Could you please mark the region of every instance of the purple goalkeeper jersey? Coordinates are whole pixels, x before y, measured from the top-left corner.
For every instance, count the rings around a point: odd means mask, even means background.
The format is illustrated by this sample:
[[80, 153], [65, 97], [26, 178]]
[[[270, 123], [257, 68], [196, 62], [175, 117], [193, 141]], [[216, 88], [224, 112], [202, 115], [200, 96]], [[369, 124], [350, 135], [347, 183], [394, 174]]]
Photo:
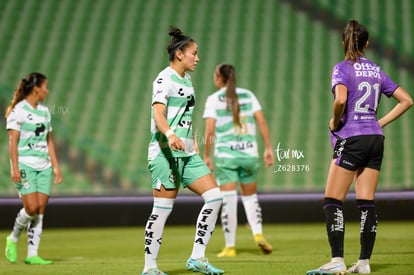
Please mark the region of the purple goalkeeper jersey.
[[331, 132], [331, 140], [333, 147], [336, 142], [336, 135], [342, 138], [346, 138], [354, 136], [365, 135], [383, 135], [383, 131], [377, 121], [377, 108], [379, 104], [381, 95], [384, 94], [389, 98], [398, 87], [381, 69], [380, 67], [363, 56], [362, 58], [354, 63], [349, 60], [343, 61], [334, 65], [332, 76], [332, 91], [335, 97], [335, 86], [339, 84], [346, 85], [348, 92], [348, 96], [346, 105], [339, 128], [334, 135]]

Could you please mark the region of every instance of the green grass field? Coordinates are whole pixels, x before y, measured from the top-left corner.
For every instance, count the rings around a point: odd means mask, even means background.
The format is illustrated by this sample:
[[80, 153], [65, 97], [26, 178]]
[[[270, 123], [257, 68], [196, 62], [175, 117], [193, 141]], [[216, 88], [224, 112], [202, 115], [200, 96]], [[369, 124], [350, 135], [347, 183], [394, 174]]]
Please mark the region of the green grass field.
[[[19, 258], [17, 264], [10, 264], [4, 257], [0, 257], [0, 274], [141, 274], [143, 266], [143, 243], [144, 227], [123, 227], [122, 228], [64, 229], [44, 229], [40, 251], [40, 255], [45, 258], [54, 260], [54, 264], [47, 266], [26, 266], [23, 261], [26, 254], [25, 237], [21, 239], [19, 246]], [[207, 256], [213, 264], [225, 270], [225, 274], [304, 274], [307, 270], [315, 268], [329, 260], [329, 249], [325, 233], [325, 226], [321, 223], [315, 224], [279, 224], [265, 225], [264, 231], [268, 241], [272, 243], [274, 250], [271, 255], [262, 255], [255, 246], [249, 229], [243, 225], [238, 228], [237, 242], [238, 254], [235, 258], [218, 259], [215, 255], [223, 247], [224, 241], [220, 226], [218, 226], [207, 249]], [[372, 274], [414, 274], [414, 222], [380, 222], [376, 245], [371, 262]], [[166, 226], [162, 246], [158, 261], [159, 268], [170, 275], [187, 274], [196, 274], [186, 270], [185, 263], [191, 252], [194, 230], [194, 226]], [[348, 266], [358, 259], [359, 252], [359, 226], [355, 223], [348, 223], [346, 227], [345, 258]], [[2, 230], [0, 234], [3, 244], [8, 231]]]

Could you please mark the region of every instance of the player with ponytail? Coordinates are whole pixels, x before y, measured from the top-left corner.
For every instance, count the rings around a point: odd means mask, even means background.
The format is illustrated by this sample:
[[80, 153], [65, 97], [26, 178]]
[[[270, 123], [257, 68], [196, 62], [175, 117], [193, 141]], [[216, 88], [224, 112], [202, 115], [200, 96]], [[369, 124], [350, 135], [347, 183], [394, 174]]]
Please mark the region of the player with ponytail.
[[[223, 205], [221, 218], [225, 241], [225, 247], [218, 255], [218, 257], [236, 257], [237, 200], [237, 184], [240, 183], [242, 203], [256, 244], [264, 254], [272, 253], [272, 246], [264, 239], [262, 227], [262, 213], [257, 196], [257, 178], [259, 166], [258, 153], [258, 148], [256, 140], [256, 123], [258, 124], [264, 143], [264, 159], [266, 168], [274, 163], [274, 157], [267, 124], [259, 103], [253, 92], [236, 86], [236, 72], [234, 66], [230, 64], [221, 64], [216, 67], [213, 77], [214, 83], [219, 90], [209, 96], [205, 104], [204, 117], [206, 124], [204, 159], [210, 169], [214, 170], [216, 178], [223, 195]], [[215, 162], [214, 166], [210, 153], [213, 143], [215, 144], [214, 154]]]
[[[329, 122], [330, 137], [333, 149], [333, 155], [326, 183], [323, 209], [325, 213], [326, 230], [331, 250], [331, 261], [317, 269], [308, 271], [307, 275], [326, 274], [335, 274], [343, 272], [366, 274], [371, 273], [370, 259], [374, 246], [377, 230], [377, 217], [375, 205], [375, 196], [384, 150], [384, 139], [383, 128], [406, 112], [413, 105], [413, 100], [406, 91], [391, 80], [381, 69], [378, 65], [365, 57], [365, 50], [368, 46], [368, 32], [366, 28], [355, 20], [350, 20], [343, 33], [343, 44], [345, 60], [336, 64], [333, 69], [332, 78], [332, 92], [334, 97], [332, 109], [332, 117]], [[360, 214], [360, 252], [358, 261], [347, 270], [344, 258], [344, 243], [345, 223], [343, 209], [343, 204], [347, 194], [353, 182], [355, 187], [356, 201]], [[381, 118], [377, 119], [377, 109], [381, 95], [394, 98], [398, 103]]]
[[44, 212], [50, 195], [52, 172], [56, 175], [54, 183], [58, 184], [62, 181], [62, 177], [56, 155], [54, 144], [52, 137], [51, 116], [47, 107], [42, 104], [48, 93], [48, 79], [41, 73], [32, 73], [20, 81], [11, 102], [6, 111], [5, 116], [7, 120], [7, 128], [9, 139], [9, 148], [11, 168], [11, 178], [21, 198], [23, 205], [16, 218], [11, 234], [7, 237], [5, 255], [8, 261], [15, 263], [17, 259], [17, 243], [23, 230], [27, 229], [28, 237], [28, 250], [25, 264], [38, 264], [42, 265], [53, 263], [49, 260], [45, 260], [38, 256], [38, 251], [42, 229]]

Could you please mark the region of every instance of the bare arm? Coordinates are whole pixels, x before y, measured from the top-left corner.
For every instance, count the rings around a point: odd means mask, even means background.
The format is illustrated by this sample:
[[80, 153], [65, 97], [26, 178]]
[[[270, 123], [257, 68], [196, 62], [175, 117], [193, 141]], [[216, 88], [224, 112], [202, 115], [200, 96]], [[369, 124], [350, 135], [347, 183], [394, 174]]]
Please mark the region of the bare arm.
[[266, 167], [270, 167], [274, 162], [274, 155], [270, 139], [269, 131], [267, 122], [261, 110], [258, 111], [254, 113], [254, 117], [258, 125], [263, 141], [265, 149], [264, 150], [264, 157], [265, 165]]
[[338, 84], [340, 85], [335, 86], [335, 98], [333, 104], [333, 115], [329, 123], [329, 127], [331, 131], [336, 131], [338, 128], [340, 121], [342, 115], [345, 109], [347, 100], [348, 92], [347, 87], [344, 85]]
[[211, 156], [210, 158], [211, 149], [213, 145], [215, 133], [215, 119], [211, 118], [207, 118], [206, 121], [205, 138], [204, 157], [203, 157], [205, 162], [211, 171], [214, 167], [213, 162]]
[[18, 163], [18, 143], [20, 135], [20, 132], [15, 130], [8, 130], [9, 142], [9, 150], [11, 165], [11, 178], [14, 183], [20, 183], [21, 181], [21, 177], [19, 168]]
[[384, 127], [390, 123], [395, 120], [408, 110], [413, 104], [413, 100], [409, 94], [402, 88], [398, 87], [393, 94], [392, 97], [398, 101], [397, 105], [389, 112], [386, 114], [380, 119], [378, 121], [381, 127]]
[[171, 133], [169, 125], [166, 116], [166, 111], [167, 109], [165, 105], [160, 103], [154, 103], [152, 109], [153, 107], [153, 114], [155, 123], [160, 132], [166, 136], [167, 136], [169, 145], [172, 150], [176, 151], [181, 150], [185, 150], [185, 146], [182, 140], [177, 137], [174, 133]]
[[59, 164], [56, 155], [56, 153], [51, 131], [47, 135], [47, 140], [49, 156], [52, 164], [53, 170], [55, 177], [54, 183], [58, 184], [62, 182], [63, 178], [60, 169]]

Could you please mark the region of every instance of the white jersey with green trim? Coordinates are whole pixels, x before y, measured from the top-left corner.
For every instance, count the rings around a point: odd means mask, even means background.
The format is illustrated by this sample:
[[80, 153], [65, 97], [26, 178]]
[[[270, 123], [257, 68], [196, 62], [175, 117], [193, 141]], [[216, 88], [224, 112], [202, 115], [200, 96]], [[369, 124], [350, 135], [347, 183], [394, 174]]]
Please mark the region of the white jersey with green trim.
[[224, 87], [214, 93], [207, 98], [204, 111], [203, 118], [213, 118], [215, 121], [215, 151], [214, 153], [216, 158], [235, 158], [258, 157], [258, 148], [256, 138], [256, 124], [254, 116], [254, 113], [262, 109], [255, 95], [249, 90], [241, 88], [236, 88], [240, 109], [239, 118], [240, 116], [241, 127], [234, 125], [232, 110], [227, 108], [226, 97], [226, 88]]
[[148, 160], [153, 160], [162, 152], [167, 158], [174, 157], [187, 157], [196, 154], [194, 147], [194, 141], [192, 129], [192, 115], [195, 103], [195, 94], [190, 75], [186, 73], [183, 78], [169, 66], [162, 71], [157, 76], [153, 83], [152, 105], [156, 103], [164, 104], [167, 108], [166, 113], [167, 122], [178, 138], [179, 138], [185, 143], [185, 150], [176, 152], [171, 150], [168, 145], [168, 140], [159, 130], [156, 126], [153, 116], [153, 111], [151, 111], [151, 139], [148, 152]]
[[6, 129], [19, 131], [20, 133], [18, 144], [18, 162], [38, 170], [43, 170], [50, 167], [51, 165], [48, 151], [47, 138], [48, 133], [52, 131], [51, 120], [51, 116], [49, 110], [46, 106], [39, 104], [35, 110], [26, 100], [22, 100], [15, 106], [7, 118], [7, 122]]

